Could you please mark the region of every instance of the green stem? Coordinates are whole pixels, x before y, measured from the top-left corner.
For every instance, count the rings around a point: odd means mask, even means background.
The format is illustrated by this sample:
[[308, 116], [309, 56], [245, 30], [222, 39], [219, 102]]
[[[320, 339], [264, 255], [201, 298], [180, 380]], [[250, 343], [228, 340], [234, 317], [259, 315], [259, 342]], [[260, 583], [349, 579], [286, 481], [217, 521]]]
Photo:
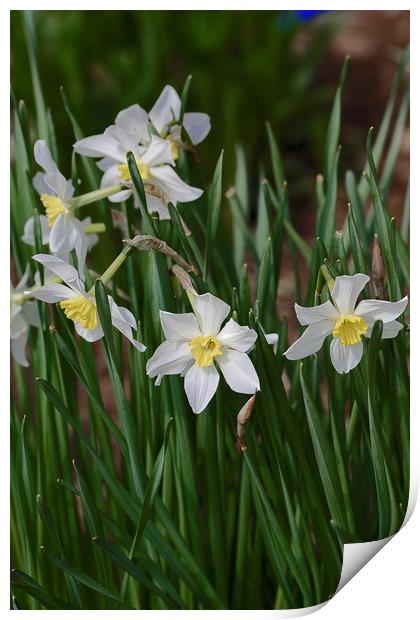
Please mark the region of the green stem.
[[[132, 246], [125, 245], [122, 251], [106, 270], [99, 279], [106, 285], [112, 278], [118, 270], [124, 263], [127, 257], [136, 249]], [[95, 295], [95, 285], [88, 291], [88, 295]]]
[[75, 198], [71, 199], [71, 205], [73, 209], [76, 209], [83, 206], [99, 201], [122, 190], [122, 185], [114, 185], [90, 192], [89, 192]]
[[97, 223], [94, 223], [86, 225], [84, 229], [85, 234], [89, 234], [100, 233], [105, 232], [106, 228], [105, 223], [101, 222]]

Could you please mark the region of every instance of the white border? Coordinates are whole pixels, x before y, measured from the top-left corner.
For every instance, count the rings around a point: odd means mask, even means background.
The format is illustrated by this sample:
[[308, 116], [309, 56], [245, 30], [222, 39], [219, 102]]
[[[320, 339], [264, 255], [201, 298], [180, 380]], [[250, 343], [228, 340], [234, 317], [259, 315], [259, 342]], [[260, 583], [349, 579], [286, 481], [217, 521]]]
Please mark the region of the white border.
[[[354, 619], [354, 614], [363, 612], [363, 618], [374, 614], [382, 619], [395, 618], [396, 613], [402, 618], [412, 618], [417, 605], [420, 512], [418, 509], [411, 520], [380, 554], [375, 558], [341, 591], [320, 612], [320, 618]], [[412, 30], [411, 44], [412, 115], [411, 133], [414, 137], [411, 158], [412, 168], [417, 174], [411, 175], [412, 197], [411, 230], [419, 230], [419, 186], [420, 180], [418, 150], [418, 73], [420, 26], [419, 12], [413, 2], [370, 2], [368, 8], [364, 2], [354, 0], [350, 6], [340, 2], [319, 2], [310, 1], [303, 4], [305, 9], [364, 10], [411, 10]], [[5, 404], [1, 413], [0, 450], [1, 459], [0, 488], [2, 503], [0, 514], [1, 541], [5, 548], [1, 556], [0, 569], [1, 596], [0, 608], [10, 614], [8, 589], [9, 577], [9, 444], [9, 404], [4, 396]], [[0, 360], [0, 373], [3, 391], [9, 390], [8, 347], [9, 334], [8, 281], [8, 270], [3, 267], [9, 264], [9, 223], [8, 206], [4, 204], [3, 222], [0, 227], [1, 277], [0, 283], [4, 292], [0, 309], [0, 323], [2, 334], [4, 355]], [[0, 42], [2, 97], [2, 119], [9, 118], [9, 70], [6, 63], [10, 56], [9, 10], [33, 9], [38, 10], [57, 9], [57, 3], [26, 0], [6, 3], [0, 9], [2, 34]], [[190, 9], [233, 10], [276, 10], [299, 7], [290, 3], [286, 7], [272, 1], [251, 2], [247, 0], [226, 1], [214, 0], [210, 3], [204, 3], [178, 1], [175, 6], [174, 2], [154, 0], [152, 10], [186, 10]], [[413, 381], [411, 427], [411, 461], [412, 483], [417, 484], [420, 455], [418, 400]], [[411, 375], [419, 377], [419, 346], [418, 331], [413, 317], [418, 317], [418, 281], [414, 277], [411, 287]], [[164, 612], [142, 611], [142, 618], [149, 618], [157, 613], [172, 617], [178, 614], [220, 616], [259, 618], [269, 616], [286, 617], [282, 611], [242, 611]], [[88, 10], [128, 10], [151, 10], [151, 6], [142, 5], [135, 1], [101, 1], [91, 0]], [[9, 186], [3, 182], [8, 178], [9, 155], [5, 145], [9, 144], [10, 128], [4, 121], [0, 126], [3, 147], [1, 151], [3, 178], [2, 189]], [[85, 2], [60, 2], [60, 10], [86, 10]], [[417, 266], [419, 262], [419, 243], [414, 243], [411, 250], [412, 264]], [[98, 616], [104, 611], [80, 611], [78, 618]], [[4, 190], [2, 194], [5, 204], [8, 199], [8, 193]], [[54, 612], [61, 616], [72, 612]], [[316, 610], [312, 609], [301, 610], [307, 613]], [[32, 612], [20, 611], [24, 615]], [[117, 614], [131, 613], [124, 611]]]

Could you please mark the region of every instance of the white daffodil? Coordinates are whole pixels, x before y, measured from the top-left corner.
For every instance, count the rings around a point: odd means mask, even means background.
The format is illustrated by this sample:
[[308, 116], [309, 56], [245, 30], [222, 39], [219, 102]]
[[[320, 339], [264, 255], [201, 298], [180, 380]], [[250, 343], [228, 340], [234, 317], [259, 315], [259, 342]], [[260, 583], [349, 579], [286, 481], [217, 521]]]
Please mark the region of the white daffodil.
[[[173, 142], [172, 152], [175, 160], [177, 157], [177, 145], [181, 143], [180, 128], [181, 100], [175, 89], [171, 85], [166, 85], [150, 112], [149, 116], [155, 128], [161, 137], [168, 139]], [[189, 137], [193, 145], [198, 144], [204, 140], [210, 131], [211, 126], [210, 117], [204, 113], [184, 113], [182, 121], [182, 125]]]
[[[83, 228], [83, 233], [86, 237], [86, 244], [88, 253], [98, 242], [100, 237], [95, 233], [90, 231], [91, 229], [102, 225], [93, 225], [90, 217], [87, 217], [80, 221]], [[21, 238], [24, 243], [31, 246], [35, 247], [35, 219], [32, 215], [26, 222], [24, 228], [24, 232]], [[44, 215], [40, 215], [39, 217], [41, 232], [41, 237], [42, 245], [46, 245], [50, 243], [51, 229], [48, 223], [48, 218]], [[60, 254], [54, 253], [65, 260], [68, 260], [69, 254], [65, 253]]]
[[295, 311], [300, 324], [309, 326], [302, 335], [284, 354], [288, 359], [293, 360], [301, 359], [319, 351], [326, 337], [331, 334], [333, 336], [330, 347], [331, 360], [336, 371], [341, 374], [350, 372], [360, 361], [363, 354], [363, 347], [362, 336], [370, 337], [374, 323], [378, 320], [383, 322], [382, 338], [394, 338], [404, 326], [396, 320], [405, 310], [408, 301], [407, 297], [395, 302], [380, 300], [363, 300], [356, 306], [357, 299], [364, 287], [370, 280], [369, 276], [360, 273], [353, 276], [338, 276], [331, 292], [332, 302], [328, 301], [318, 306], [307, 308], [295, 304]]
[[[103, 331], [100, 323], [96, 305], [95, 295], [86, 292], [85, 285], [79, 277], [77, 270], [72, 266], [58, 257], [45, 254], [39, 254], [32, 257], [61, 279], [63, 283], [48, 283], [32, 291], [32, 296], [47, 303], [59, 303], [67, 318], [74, 321], [76, 332], [88, 342], [94, 342], [103, 337]], [[116, 304], [112, 297], [108, 296], [110, 307], [112, 324], [126, 337], [137, 350], [144, 351], [146, 346], [132, 338], [132, 330], [136, 328], [136, 322], [132, 313], [127, 309]]]
[[120, 184], [126, 188], [108, 197], [111, 202], [121, 202], [127, 200], [132, 194], [133, 189], [126, 156], [129, 151], [133, 152], [146, 192], [147, 207], [150, 213], [157, 212], [161, 219], [170, 219], [167, 203], [171, 202], [175, 205], [179, 202], [190, 202], [199, 198], [204, 193], [201, 189], [189, 186], [178, 176], [173, 168], [174, 160], [172, 155], [170, 142], [153, 135], [146, 147], [139, 144], [137, 134], [120, 126], [114, 125], [105, 130], [104, 134], [96, 135], [82, 139], [74, 144], [75, 151], [81, 155], [93, 157], [103, 157], [97, 165], [104, 173], [101, 182], [101, 187], [114, 186]]
[[181, 374], [184, 378], [184, 387], [190, 406], [196, 414], [203, 411], [215, 393], [219, 382], [218, 366], [228, 384], [233, 391], [245, 394], [251, 394], [260, 389], [259, 378], [252, 363], [247, 354], [254, 344], [257, 338], [256, 332], [248, 327], [239, 325], [231, 318], [221, 330], [222, 324], [229, 314], [230, 308], [226, 303], [209, 293], [195, 297], [195, 313], [177, 314], [161, 311], [160, 318], [166, 340], [156, 350], [147, 363], [146, 369], [150, 378], [157, 377], [157, 385], [163, 375]]
[[[78, 260], [79, 273], [82, 273], [88, 249], [88, 244], [84, 230], [84, 224], [73, 215], [74, 208], [71, 202], [74, 193], [74, 189], [71, 180], [66, 180], [58, 169], [44, 140], [37, 140], [34, 146], [34, 154], [36, 162], [44, 169], [45, 174], [38, 172], [33, 179], [34, 186], [40, 195], [41, 201], [46, 211], [47, 223], [50, 229], [49, 242], [51, 253], [58, 255], [66, 255], [75, 250]], [[45, 229], [45, 222], [43, 228]]]
[[22, 366], [27, 367], [29, 364], [26, 357], [25, 350], [31, 326], [39, 327], [39, 316], [36, 302], [26, 299], [23, 292], [27, 287], [27, 283], [29, 275], [29, 269], [28, 266], [22, 278], [16, 287], [11, 286], [10, 297], [10, 328], [11, 350], [12, 355], [15, 361]]

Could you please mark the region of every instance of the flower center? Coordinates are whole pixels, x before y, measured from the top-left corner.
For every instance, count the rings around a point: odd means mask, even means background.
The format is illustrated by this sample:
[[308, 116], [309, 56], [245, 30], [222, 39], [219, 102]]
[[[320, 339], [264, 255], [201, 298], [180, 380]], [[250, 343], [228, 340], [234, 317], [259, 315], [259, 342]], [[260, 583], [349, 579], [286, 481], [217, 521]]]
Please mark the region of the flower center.
[[58, 216], [62, 213], [66, 211], [66, 209], [63, 203], [59, 197], [53, 196], [46, 194], [41, 194], [40, 199], [45, 209], [48, 220], [48, 226], [52, 227]]
[[214, 357], [222, 354], [222, 347], [219, 341], [212, 336], [197, 336], [191, 340], [189, 345], [197, 366], [202, 367], [206, 367], [211, 366], [214, 362]]
[[96, 329], [98, 322], [96, 306], [95, 302], [93, 298], [87, 298], [81, 295], [59, 302], [59, 303], [65, 314], [70, 320], [80, 323], [81, 326], [87, 329]]
[[355, 315], [341, 315], [339, 319], [336, 322], [333, 330], [332, 335], [339, 338], [342, 345], [347, 346], [356, 344], [361, 341], [361, 336], [367, 332], [368, 326], [364, 319]]
[[179, 150], [178, 145], [176, 142], [172, 141], [170, 145], [170, 150], [173, 160], [177, 160], [179, 156]]
[[[128, 165], [127, 163], [122, 163], [118, 165], [119, 174], [122, 181], [130, 181], [131, 177]], [[136, 160], [136, 163], [139, 170], [141, 176], [143, 180], [150, 180], [149, 167], [145, 164], [143, 164], [140, 160]]]

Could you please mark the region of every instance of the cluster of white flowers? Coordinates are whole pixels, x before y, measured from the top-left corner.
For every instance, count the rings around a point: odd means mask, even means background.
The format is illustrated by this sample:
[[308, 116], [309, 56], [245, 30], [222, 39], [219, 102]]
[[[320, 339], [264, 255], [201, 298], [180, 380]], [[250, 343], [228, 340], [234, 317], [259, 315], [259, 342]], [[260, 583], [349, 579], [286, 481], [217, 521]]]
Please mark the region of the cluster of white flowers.
[[[112, 125], [102, 133], [77, 141], [73, 148], [80, 155], [99, 158], [98, 166], [103, 173], [100, 190], [74, 198], [74, 186], [58, 169], [44, 140], [38, 140], [34, 146], [35, 160], [43, 170], [32, 179], [46, 213], [39, 216], [42, 244], [49, 245], [50, 254], [36, 254], [32, 258], [44, 267], [45, 283], [41, 286], [38, 279], [33, 287], [28, 287], [28, 269], [16, 287], [11, 289], [11, 349], [15, 361], [24, 366], [28, 365], [25, 352], [30, 326], [40, 326], [36, 300], [59, 305], [68, 319], [74, 322], [76, 332], [90, 343], [104, 336], [97, 309], [94, 288], [87, 291], [84, 281], [86, 254], [97, 242], [100, 224], [93, 225], [90, 218], [79, 219], [75, 213], [79, 207], [105, 197], [114, 203], [124, 201], [134, 194], [127, 162], [127, 152], [133, 152], [145, 189], [148, 210], [163, 219], [169, 219], [168, 203], [191, 202], [200, 197], [203, 190], [188, 185], [176, 174], [175, 167], [181, 149], [188, 149], [202, 141], [210, 131], [210, 118], [204, 113], [182, 113], [181, 99], [171, 86], [166, 86], [149, 113], [136, 104], [120, 112]], [[232, 317], [222, 326], [231, 311], [228, 305], [210, 293], [198, 295], [193, 291], [189, 296], [194, 313], [177, 314], [161, 311], [160, 318], [165, 340], [147, 361], [146, 372], [159, 385], [164, 375], [182, 375], [188, 403], [196, 414], [203, 411], [215, 394], [220, 380], [220, 372], [231, 389], [242, 394], [253, 394], [260, 389], [259, 379], [249, 355], [257, 339], [257, 333], [247, 326], [241, 326]], [[356, 306], [357, 299], [370, 279], [364, 274], [337, 277], [330, 294], [331, 300], [309, 309], [295, 304], [297, 319], [308, 328], [301, 337], [283, 353], [290, 360], [301, 359], [318, 352], [327, 336], [332, 335], [330, 350], [331, 360], [338, 373], [347, 373], [359, 363], [363, 354], [363, 338], [370, 336], [375, 320], [383, 321], [383, 338], [394, 338], [404, 326], [396, 320], [404, 311], [407, 304], [407, 297], [397, 302], [378, 300], [363, 300]], [[109, 294], [108, 298], [112, 323], [138, 351], [143, 352], [147, 348], [132, 336], [137, 327], [135, 317], [128, 309], [117, 305]], [[26, 224], [22, 238], [25, 243], [35, 246], [35, 221], [32, 217]], [[106, 272], [111, 278], [121, 264], [116, 260]], [[278, 334], [267, 334], [267, 341], [277, 348]], [[69, 263], [72, 250], [76, 253], [78, 271]]]
[[126, 156], [129, 151], [133, 153], [145, 187], [148, 212], [156, 212], [161, 219], [170, 219], [167, 203], [187, 203], [198, 199], [204, 193], [201, 189], [189, 186], [175, 173], [174, 166], [179, 154], [179, 150], [189, 146], [182, 141], [182, 127], [193, 145], [200, 143], [210, 131], [210, 117], [202, 113], [185, 113], [181, 120], [181, 100], [173, 87], [167, 84], [149, 114], [137, 104], [121, 111], [117, 116], [114, 123], [101, 134], [88, 137], [78, 141], [74, 146], [75, 151], [82, 155], [101, 158], [97, 165], [104, 173], [101, 182], [101, 187], [123, 186], [121, 190], [110, 196], [109, 201], [120, 202], [127, 200], [133, 192]]

